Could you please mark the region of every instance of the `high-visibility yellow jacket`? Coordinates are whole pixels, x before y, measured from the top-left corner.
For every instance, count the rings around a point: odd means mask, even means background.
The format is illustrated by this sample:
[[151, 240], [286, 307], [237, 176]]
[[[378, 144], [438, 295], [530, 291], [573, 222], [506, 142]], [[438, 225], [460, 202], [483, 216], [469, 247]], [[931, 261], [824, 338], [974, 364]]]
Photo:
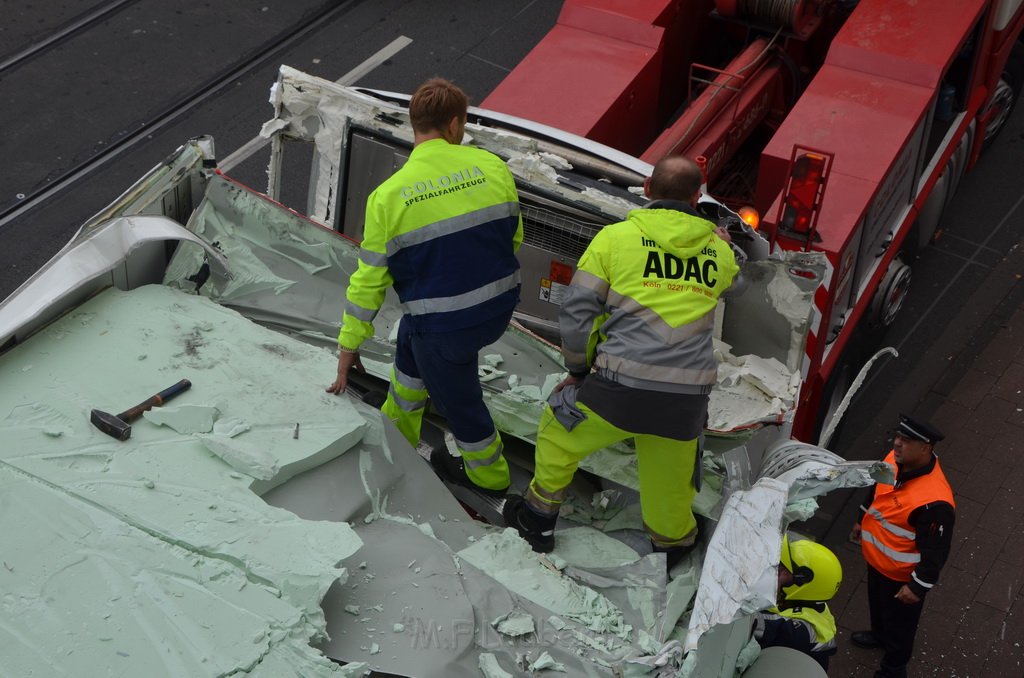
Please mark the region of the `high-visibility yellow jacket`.
[[782, 609], [772, 608], [764, 612], [758, 613], [755, 619], [754, 636], [762, 647], [777, 646], [789, 647], [808, 654], [827, 669], [829, 657], [837, 652], [837, 627], [834, 617], [826, 603], [813, 603], [807, 605]]
[[694, 214], [684, 203], [672, 203], [681, 209], [647, 208], [630, 211], [627, 220], [605, 227], [594, 238], [583, 255], [559, 315], [565, 365], [573, 375], [585, 374], [592, 367], [608, 379], [635, 388], [678, 393], [707, 393], [715, 382], [717, 371], [712, 342], [714, 311], [720, 294], [728, 289], [739, 270], [731, 247], [714, 233], [714, 224]]
[[[955, 508], [953, 493], [936, 457], [934, 468], [929, 472], [898, 484], [898, 486], [881, 484], [875, 486], [873, 499], [862, 520], [861, 546], [863, 555], [868, 564], [883, 575], [895, 581], [909, 582], [913, 579], [921, 586], [930, 589], [935, 582], [914, 573], [921, 560], [921, 553], [917, 543], [917, 534], [910, 520], [911, 515], [916, 509], [935, 502], [944, 502]], [[895, 454], [891, 450], [884, 461], [895, 466]]]
[[341, 347], [353, 350], [374, 333], [372, 323], [383, 302], [387, 288], [393, 284], [403, 310], [418, 331], [443, 331], [469, 327], [513, 309], [519, 300], [519, 265], [515, 255], [522, 240], [522, 222], [515, 183], [505, 163], [497, 156], [479, 148], [449, 144], [445, 139], [432, 139], [414, 147], [406, 164], [376, 189], [368, 199], [358, 269], [350, 278], [339, 341]]

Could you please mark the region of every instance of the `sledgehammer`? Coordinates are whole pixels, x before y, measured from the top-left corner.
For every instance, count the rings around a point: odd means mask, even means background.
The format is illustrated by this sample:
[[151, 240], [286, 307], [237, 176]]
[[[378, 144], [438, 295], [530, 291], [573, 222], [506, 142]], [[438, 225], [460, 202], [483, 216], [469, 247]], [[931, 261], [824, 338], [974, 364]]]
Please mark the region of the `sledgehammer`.
[[138, 418], [144, 412], [155, 406], [160, 406], [191, 387], [191, 383], [188, 379], [184, 379], [139, 404], [119, 414], [115, 415], [96, 409], [91, 410], [91, 421], [100, 431], [121, 441], [127, 440], [131, 435], [131, 422]]

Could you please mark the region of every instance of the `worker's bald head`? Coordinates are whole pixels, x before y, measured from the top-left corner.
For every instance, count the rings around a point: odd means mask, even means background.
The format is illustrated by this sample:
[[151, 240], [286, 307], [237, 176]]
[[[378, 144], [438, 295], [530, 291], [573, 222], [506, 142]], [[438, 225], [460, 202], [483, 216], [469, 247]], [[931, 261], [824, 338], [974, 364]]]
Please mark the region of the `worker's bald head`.
[[697, 164], [683, 156], [674, 155], [664, 157], [654, 167], [652, 174], [645, 183], [648, 197], [653, 200], [676, 200], [688, 203], [692, 201], [699, 191], [703, 180], [702, 172]]

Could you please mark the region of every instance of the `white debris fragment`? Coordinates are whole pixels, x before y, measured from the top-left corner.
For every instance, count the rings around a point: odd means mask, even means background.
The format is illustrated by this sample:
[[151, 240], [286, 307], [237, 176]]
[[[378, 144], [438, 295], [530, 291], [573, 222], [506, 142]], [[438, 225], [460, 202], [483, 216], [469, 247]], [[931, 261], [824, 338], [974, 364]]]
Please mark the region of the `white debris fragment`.
[[478, 661], [478, 666], [484, 678], [513, 678], [513, 675], [502, 669], [494, 654], [490, 653], [480, 653]]
[[259, 480], [269, 480], [275, 477], [280, 469], [278, 461], [270, 451], [262, 447], [254, 445], [228, 437], [212, 435], [199, 435], [198, 437], [205, 448], [237, 471], [244, 473]]
[[535, 632], [535, 622], [531, 614], [510, 612], [496, 619], [491, 622], [492, 626], [500, 633], [510, 636], [515, 637], [526, 635]]
[[360, 613], [360, 606], [356, 605], [348, 605], [344, 606], [345, 613], [346, 612], [354, 616], [358, 616]]
[[507, 372], [500, 370], [495, 367], [487, 365], [480, 365], [478, 368], [478, 375], [481, 382], [486, 383], [498, 379], [507, 375]]
[[236, 417], [220, 419], [214, 422], [213, 431], [213, 435], [232, 438], [250, 430], [251, 426], [247, 423]]
[[544, 650], [529, 666], [529, 670], [533, 672], [544, 670], [566, 673], [567, 670], [563, 663], [556, 662], [548, 652]]
[[611, 601], [591, 588], [582, 586], [555, 570], [545, 567], [527, 543], [510, 527], [502, 531], [489, 534], [459, 552], [458, 556], [480, 569], [511, 590], [563, 617], [579, 622], [593, 631], [613, 633], [622, 637], [628, 636], [631, 630], [623, 618], [622, 613]]

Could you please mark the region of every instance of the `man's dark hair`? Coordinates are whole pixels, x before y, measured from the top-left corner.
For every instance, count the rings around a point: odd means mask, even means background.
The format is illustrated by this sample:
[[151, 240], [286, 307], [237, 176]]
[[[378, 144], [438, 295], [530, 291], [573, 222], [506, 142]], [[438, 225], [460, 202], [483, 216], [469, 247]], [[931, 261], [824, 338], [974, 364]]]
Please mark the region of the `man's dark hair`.
[[422, 84], [412, 96], [409, 106], [410, 121], [415, 131], [422, 133], [444, 130], [454, 116], [465, 121], [467, 114], [468, 98], [461, 88], [443, 78], [435, 77]]
[[702, 172], [697, 164], [682, 156], [675, 155], [662, 158], [654, 167], [649, 183], [649, 197], [653, 200], [674, 200], [689, 202], [699, 190], [703, 182]]

